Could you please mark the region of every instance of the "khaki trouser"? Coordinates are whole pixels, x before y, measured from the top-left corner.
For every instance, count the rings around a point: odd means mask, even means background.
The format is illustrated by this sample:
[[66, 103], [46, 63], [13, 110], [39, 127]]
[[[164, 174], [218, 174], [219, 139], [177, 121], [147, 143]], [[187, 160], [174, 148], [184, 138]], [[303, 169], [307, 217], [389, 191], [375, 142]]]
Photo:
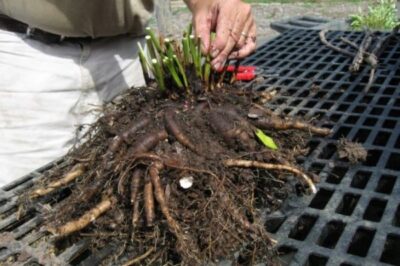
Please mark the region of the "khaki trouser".
[[121, 34], [130, 33], [140, 36], [151, 15], [153, 8], [153, 0], [0, 0], [0, 12], [10, 17], [23, 22], [34, 28], [38, 28], [44, 31], [68, 37], [95, 37], [116, 36]]
[[0, 186], [5, 184], [59, 157], [63, 156], [75, 141], [75, 131], [78, 125], [92, 122], [99, 110], [103, 101], [108, 101], [125, 90], [132, 86], [144, 86], [144, 81], [140, 64], [137, 58], [136, 44], [138, 39], [126, 36], [95, 40], [87, 43], [67, 42], [48, 45], [28, 38], [21, 34], [0, 30]]

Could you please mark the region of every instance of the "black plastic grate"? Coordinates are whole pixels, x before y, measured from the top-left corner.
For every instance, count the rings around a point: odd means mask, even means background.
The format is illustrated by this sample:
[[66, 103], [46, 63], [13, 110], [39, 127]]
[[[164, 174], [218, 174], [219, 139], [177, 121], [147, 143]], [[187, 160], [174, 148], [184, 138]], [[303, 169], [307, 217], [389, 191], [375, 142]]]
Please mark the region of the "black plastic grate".
[[271, 28], [281, 33], [288, 30], [299, 29], [322, 29], [328, 26], [332, 21], [328, 19], [320, 17], [310, 16], [300, 16], [298, 17], [292, 17], [288, 19], [285, 19], [271, 23]]
[[0, 261], [4, 262], [8, 265], [80, 265], [84, 266], [88, 265], [97, 265], [103, 260], [115, 251], [116, 247], [110, 246], [96, 252], [92, 252], [89, 245], [89, 242], [84, 240], [76, 243], [70, 243], [53, 254], [48, 251], [55, 250], [51, 239], [42, 229], [42, 219], [36, 213], [42, 211], [41, 208], [50, 208], [70, 195], [69, 190], [63, 191], [55, 197], [49, 199], [48, 206], [37, 206], [37, 209], [32, 210], [28, 210], [27, 214], [22, 217], [18, 215], [17, 202], [21, 194], [28, 189], [33, 186], [34, 181], [38, 181], [42, 177], [44, 172], [55, 167], [62, 167], [65, 163], [60, 159], [45, 166], [1, 188], [0, 189]]
[[[257, 53], [242, 62], [280, 73], [278, 78], [267, 79], [253, 86], [258, 90], [279, 89], [280, 93], [270, 104], [276, 113], [304, 116], [310, 118], [317, 117], [320, 125], [331, 127], [335, 133], [329, 138], [314, 138], [309, 143], [310, 151], [307, 157], [298, 159], [307, 169], [319, 174], [321, 178], [318, 193], [312, 196], [287, 201], [284, 209], [267, 217], [266, 227], [279, 242], [282, 265], [400, 265], [400, 180], [400, 55], [400, 41], [392, 41], [383, 53], [374, 84], [367, 95], [362, 92], [368, 79], [368, 68], [363, 69], [360, 75], [353, 76], [348, 73], [349, 59], [332, 51], [321, 44], [316, 30], [291, 30], [260, 47]], [[43, 253], [43, 248], [34, 244], [45, 236], [40, 230], [42, 220], [35, 215], [37, 210], [32, 210], [23, 217], [19, 217], [16, 203], [18, 195], [33, 185], [34, 180], [40, 178], [44, 171], [63, 161], [59, 161], [48, 165], [0, 189], [0, 261], [13, 255], [18, 264], [53, 264], [96, 265], [111, 253], [115, 247], [108, 247], [95, 253], [91, 252], [86, 242], [72, 243], [52, 256]], [[367, 162], [352, 167], [347, 161], [338, 158], [336, 141], [342, 137], [361, 142], [369, 152]], [[339, 36], [344, 35], [349, 39], [359, 43], [363, 37], [362, 32], [329, 32], [326, 37], [338, 45]], [[58, 196], [51, 205], [68, 196], [67, 191]]]
[[[279, 89], [279, 95], [270, 103], [275, 112], [293, 116], [299, 115], [309, 118], [318, 117], [319, 125], [328, 126], [335, 131], [329, 139], [315, 138], [310, 142], [311, 151], [307, 157], [301, 159], [305, 168], [319, 173], [321, 178], [317, 195], [287, 202], [293, 211], [281, 211], [275, 214], [275, 226], [267, 229], [279, 240], [283, 264], [298, 265], [400, 265], [400, 86], [400, 39], [391, 41], [382, 54], [375, 81], [368, 95], [362, 92], [368, 80], [369, 67], [364, 67], [359, 75], [351, 75], [348, 71], [350, 59], [327, 48], [319, 41], [318, 30], [291, 30], [260, 47], [256, 54], [245, 60], [243, 64], [255, 65], [278, 73], [279, 77], [265, 80], [261, 83], [253, 86], [258, 90]], [[364, 163], [353, 166], [346, 161], [337, 157], [336, 141], [342, 137], [362, 143], [368, 151], [368, 157]], [[327, 32], [327, 39], [345, 49], [338, 37], [343, 36], [360, 44], [364, 34], [360, 32], [335, 32]], [[389, 33], [379, 33], [383, 36]]]

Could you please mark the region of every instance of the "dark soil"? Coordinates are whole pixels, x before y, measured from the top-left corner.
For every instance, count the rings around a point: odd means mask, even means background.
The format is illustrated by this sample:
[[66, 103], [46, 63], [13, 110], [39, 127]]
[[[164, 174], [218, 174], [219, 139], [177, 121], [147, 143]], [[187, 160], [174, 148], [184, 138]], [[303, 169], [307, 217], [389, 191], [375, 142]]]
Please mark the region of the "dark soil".
[[[272, 116], [269, 111], [255, 108], [253, 104], [259, 100], [259, 95], [236, 88], [228, 90], [223, 89], [194, 97], [182, 97], [178, 95], [162, 96], [153, 88], [133, 90], [118, 101], [107, 106], [104, 114], [88, 131], [82, 144], [71, 150], [62, 166], [50, 170], [22, 200], [25, 210], [63, 194], [69, 196], [43, 213], [47, 230], [54, 234], [55, 252], [83, 238], [89, 239], [93, 250], [98, 250], [106, 246], [114, 247], [114, 251], [103, 264], [120, 264], [140, 256], [140, 263], [148, 265], [175, 264], [195, 265], [213, 263], [225, 258], [246, 265], [265, 262], [269, 265], [278, 264], [274, 254], [273, 243], [265, 229], [264, 221], [265, 215], [278, 209], [289, 193], [306, 193], [309, 188], [301, 179], [286, 171], [268, 170], [253, 168], [227, 167], [224, 161], [228, 159], [241, 159], [297, 167], [295, 157], [308, 152], [306, 144], [311, 134], [306, 130], [279, 130], [265, 127], [264, 132], [273, 138], [279, 147], [278, 152], [267, 149], [255, 138], [253, 126], [262, 119]], [[110, 206], [98, 217], [90, 216], [91, 223], [79, 230], [66, 233], [59, 228], [69, 222], [77, 219], [103, 202], [109, 200]], [[59, 180], [77, 165], [82, 166], [83, 172], [78, 178], [43, 196], [35, 196], [35, 190], [52, 187], [52, 182]], [[193, 180], [193, 185], [185, 189], [179, 184], [182, 179]], [[154, 218], [148, 209], [151, 204], [147, 201], [154, 201]], [[151, 184], [153, 192], [144, 194]], [[131, 196], [137, 185], [137, 195]], [[137, 175], [132, 174], [139, 168]]]
[[347, 159], [350, 163], [355, 164], [359, 163], [360, 162], [364, 162], [367, 158], [368, 154], [367, 150], [363, 147], [361, 143], [353, 142], [344, 138], [343, 138], [338, 141], [337, 145], [338, 151], [338, 155], [340, 159]]

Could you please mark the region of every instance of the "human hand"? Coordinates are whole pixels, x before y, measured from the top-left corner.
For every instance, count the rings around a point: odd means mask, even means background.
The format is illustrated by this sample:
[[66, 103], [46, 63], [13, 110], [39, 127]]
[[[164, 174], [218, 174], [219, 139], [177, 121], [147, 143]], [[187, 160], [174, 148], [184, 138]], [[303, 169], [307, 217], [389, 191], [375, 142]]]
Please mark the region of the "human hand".
[[[219, 70], [225, 63], [227, 59], [235, 59], [244, 58], [255, 50], [256, 46], [256, 26], [251, 11], [251, 6], [239, 0], [184, 0], [193, 14], [193, 23], [195, 30], [196, 36], [200, 37], [202, 41], [202, 51], [206, 54], [210, 53], [213, 59], [211, 63], [214, 69]], [[216, 36], [214, 40], [210, 40], [211, 32], [215, 32]]]

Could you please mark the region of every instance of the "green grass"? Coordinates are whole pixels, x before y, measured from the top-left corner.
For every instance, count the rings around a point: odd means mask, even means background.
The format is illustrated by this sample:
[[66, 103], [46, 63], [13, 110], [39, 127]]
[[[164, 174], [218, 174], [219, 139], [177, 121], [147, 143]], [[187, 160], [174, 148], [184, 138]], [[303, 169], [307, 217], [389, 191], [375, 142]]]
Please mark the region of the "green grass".
[[374, 30], [390, 30], [399, 25], [399, 21], [397, 17], [397, 12], [395, 0], [380, 0], [379, 2], [369, 8], [368, 13], [364, 14], [360, 12], [356, 14], [350, 16], [351, 21], [351, 25], [353, 29], [360, 30], [367, 28]]

